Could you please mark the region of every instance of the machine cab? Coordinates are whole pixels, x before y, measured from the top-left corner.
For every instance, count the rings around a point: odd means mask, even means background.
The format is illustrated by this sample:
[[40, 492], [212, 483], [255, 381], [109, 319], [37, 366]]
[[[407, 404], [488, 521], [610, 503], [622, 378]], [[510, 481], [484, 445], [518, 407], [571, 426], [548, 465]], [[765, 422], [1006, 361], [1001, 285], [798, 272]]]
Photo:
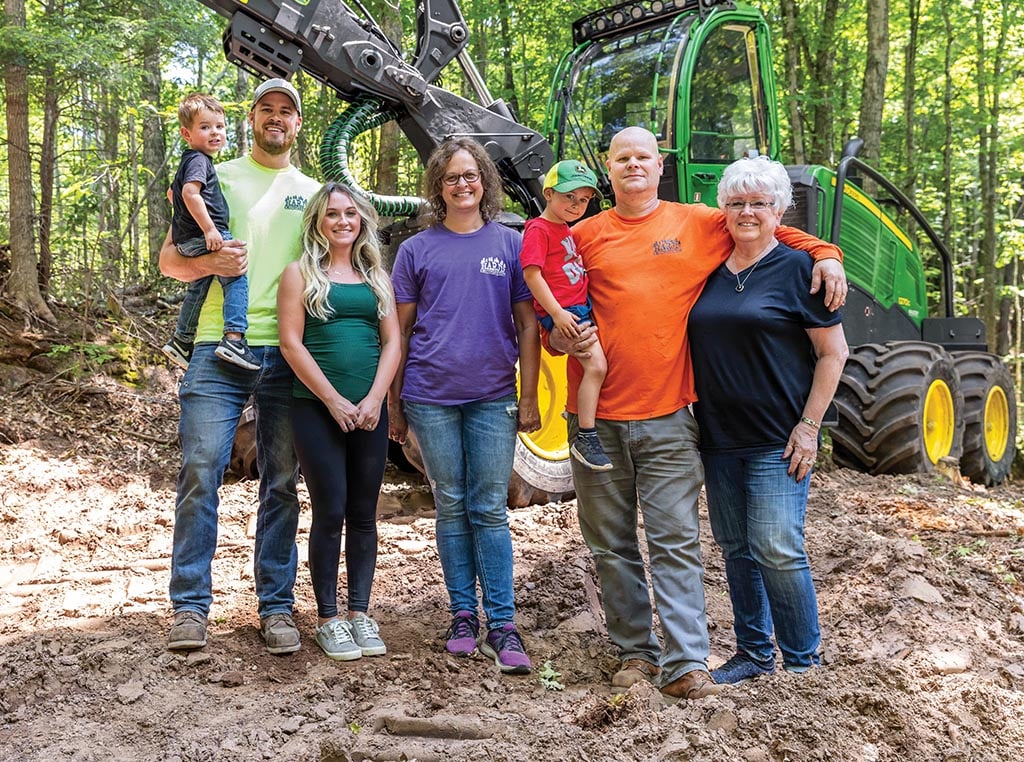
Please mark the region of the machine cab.
[[[580, 158], [602, 176], [611, 136], [626, 126], [644, 126], [656, 134], [666, 164], [659, 197], [669, 200], [715, 204], [716, 187], [724, 166], [741, 156], [761, 154], [778, 157], [778, 132], [768, 30], [762, 15], [753, 9], [702, 0], [651, 0], [625, 3], [584, 16], [572, 26], [576, 48], [559, 64], [548, 115], [548, 136], [559, 158]], [[612, 191], [605, 180], [605, 196]]]

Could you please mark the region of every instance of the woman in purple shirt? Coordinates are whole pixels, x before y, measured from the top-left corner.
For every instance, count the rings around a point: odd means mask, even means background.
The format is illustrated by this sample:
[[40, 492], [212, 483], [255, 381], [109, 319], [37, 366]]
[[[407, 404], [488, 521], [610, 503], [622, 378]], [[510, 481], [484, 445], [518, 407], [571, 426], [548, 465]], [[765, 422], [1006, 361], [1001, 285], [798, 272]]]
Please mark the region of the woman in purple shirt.
[[[536, 431], [540, 425], [537, 397], [539, 338], [530, 295], [518, 261], [522, 235], [494, 221], [501, 209], [502, 193], [498, 170], [482, 148], [470, 138], [447, 140], [434, 151], [427, 165], [424, 182], [432, 208], [433, 225], [400, 245], [392, 276], [402, 337], [402, 362], [388, 399], [391, 438], [403, 442], [409, 429], [416, 437], [435, 500], [437, 545], [449, 598], [452, 621], [445, 638], [447, 652], [465, 657], [479, 650], [507, 673], [528, 673], [530, 662], [514, 623], [512, 552], [506, 501], [518, 431]], [[481, 639], [476, 584], [480, 585], [487, 632]], [[521, 372], [521, 396], [516, 398], [516, 362]]]

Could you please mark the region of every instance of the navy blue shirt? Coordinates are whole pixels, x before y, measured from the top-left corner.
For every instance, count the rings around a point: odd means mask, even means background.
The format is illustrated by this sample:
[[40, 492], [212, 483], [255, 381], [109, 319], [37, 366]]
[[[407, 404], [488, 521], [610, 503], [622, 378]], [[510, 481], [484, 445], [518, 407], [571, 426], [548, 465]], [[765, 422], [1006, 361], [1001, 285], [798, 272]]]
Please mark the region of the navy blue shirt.
[[[816, 358], [806, 329], [831, 326], [842, 322], [839, 312], [831, 313], [824, 306], [823, 290], [814, 295], [808, 294], [814, 262], [809, 255], [780, 244], [751, 268], [734, 275], [723, 263], [709, 278], [689, 317], [689, 339], [698, 401], [694, 405], [694, 414], [700, 428], [700, 448], [702, 452], [752, 453], [784, 447], [801, 416], [812, 382]], [[737, 276], [745, 288], [737, 293]]]
[[204, 237], [204, 232], [194, 219], [184, 203], [182, 193], [184, 185], [190, 182], [199, 182], [201, 186], [200, 194], [204, 201], [208, 212], [217, 230], [223, 232], [228, 231], [229, 215], [228, 205], [223, 195], [212, 159], [204, 153], [189, 148], [184, 150], [176, 175], [172, 184], [173, 214], [171, 226], [172, 240], [177, 244], [190, 239]]

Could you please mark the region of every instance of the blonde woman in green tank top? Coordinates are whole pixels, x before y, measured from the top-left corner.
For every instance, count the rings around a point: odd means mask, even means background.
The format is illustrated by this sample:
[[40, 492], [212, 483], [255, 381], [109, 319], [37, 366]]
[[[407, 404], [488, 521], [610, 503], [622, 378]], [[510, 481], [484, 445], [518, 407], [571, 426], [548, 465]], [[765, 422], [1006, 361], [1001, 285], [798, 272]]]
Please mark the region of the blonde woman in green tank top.
[[[367, 615], [377, 553], [376, 505], [386, 463], [388, 426], [385, 399], [400, 360], [399, 329], [389, 277], [383, 268], [376, 233], [377, 214], [362, 197], [344, 185], [330, 182], [314, 195], [307, 206], [303, 223], [303, 250], [300, 260], [285, 267], [278, 291], [278, 317], [282, 353], [296, 375], [292, 404], [292, 425], [296, 452], [309, 491], [313, 517], [309, 541], [309, 566], [318, 612], [315, 640], [331, 659], [348, 660], [387, 653], [376, 621]], [[348, 586], [346, 615], [339, 612], [337, 600], [338, 567], [343, 532]]]

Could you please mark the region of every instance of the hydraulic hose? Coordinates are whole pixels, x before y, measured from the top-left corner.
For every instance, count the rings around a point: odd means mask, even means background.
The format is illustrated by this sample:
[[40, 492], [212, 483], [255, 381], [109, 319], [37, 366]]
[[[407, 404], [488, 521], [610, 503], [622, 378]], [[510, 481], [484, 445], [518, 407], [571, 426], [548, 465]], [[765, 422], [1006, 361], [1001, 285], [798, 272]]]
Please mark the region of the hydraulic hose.
[[352, 141], [360, 134], [396, 118], [396, 113], [383, 108], [383, 102], [371, 96], [362, 95], [356, 98], [345, 111], [336, 118], [326, 131], [320, 146], [320, 164], [325, 178], [345, 183], [368, 199], [380, 215], [392, 217], [413, 216], [419, 213], [421, 207], [427, 203], [424, 199], [414, 196], [393, 196], [377, 194], [366, 190], [356, 181], [349, 168], [348, 153]]

